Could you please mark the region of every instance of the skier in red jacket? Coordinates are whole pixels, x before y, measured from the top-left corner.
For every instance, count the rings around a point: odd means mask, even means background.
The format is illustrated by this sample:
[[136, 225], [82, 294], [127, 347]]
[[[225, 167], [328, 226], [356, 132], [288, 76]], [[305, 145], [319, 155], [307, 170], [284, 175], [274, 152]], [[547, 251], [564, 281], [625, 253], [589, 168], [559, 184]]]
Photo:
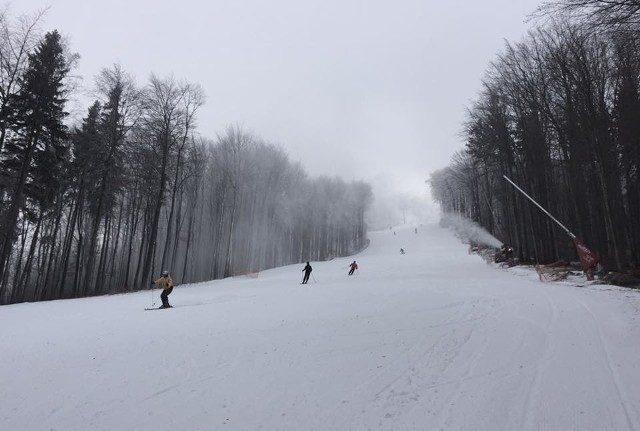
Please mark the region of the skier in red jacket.
[[358, 267], [356, 262], [354, 259], [353, 263], [350, 264], [350, 270], [348, 274], [349, 276], [353, 274], [356, 269], [357, 271]]

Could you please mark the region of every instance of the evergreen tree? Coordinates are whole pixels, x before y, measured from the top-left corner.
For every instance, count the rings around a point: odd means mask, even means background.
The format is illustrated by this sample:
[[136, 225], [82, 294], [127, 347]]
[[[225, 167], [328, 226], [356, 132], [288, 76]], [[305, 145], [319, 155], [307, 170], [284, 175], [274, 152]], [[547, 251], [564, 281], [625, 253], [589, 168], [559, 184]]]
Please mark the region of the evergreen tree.
[[[66, 53], [58, 31], [46, 33], [44, 38], [29, 57], [28, 67], [21, 79], [20, 91], [11, 101], [13, 117], [8, 121], [15, 138], [6, 146], [1, 168], [9, 172], [12, 182], [9, 186], [10, 203], [0, 220], [0, 280], [2, 280], [14, 243], [17, 223], [24, 209], [27, 195], [36, 190], [42, 190], [45, 186], [36, 182], [47, 180], [41, 173], [52, 160], [52, 153], [58, 155], [63, 143], [67, 136], [67, 131], [63, 121], [67, 114], [64, 110], [65, 100], [65, 79], [70, 69], [71, 58]], [[48, 166], [55, 170], [56, 164]]]

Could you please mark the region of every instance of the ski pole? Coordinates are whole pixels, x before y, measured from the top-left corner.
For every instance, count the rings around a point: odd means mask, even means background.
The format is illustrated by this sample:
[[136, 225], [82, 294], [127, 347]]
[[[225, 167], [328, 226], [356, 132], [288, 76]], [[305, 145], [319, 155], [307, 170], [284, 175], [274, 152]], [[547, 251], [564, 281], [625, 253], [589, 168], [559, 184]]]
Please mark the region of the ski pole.
[[314, 283], [318, 283], [317, 282], [314, 275], [312, 273], [311, 275], [314, 281]]
[[154, 298], [154, 287], [155, 283], [152, 283], [151, 292], [152, 303], [151, 307], [154, 307], [156, 302], [156, 300]]

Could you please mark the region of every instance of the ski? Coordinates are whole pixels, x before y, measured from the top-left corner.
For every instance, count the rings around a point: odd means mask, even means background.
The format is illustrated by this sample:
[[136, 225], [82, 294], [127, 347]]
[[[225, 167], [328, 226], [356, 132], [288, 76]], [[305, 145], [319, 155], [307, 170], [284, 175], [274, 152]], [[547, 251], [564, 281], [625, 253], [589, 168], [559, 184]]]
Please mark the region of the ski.
[[148, 308], [143, 309], [147, 311], [153, 310], [155, 310], [166, 309], [173, 308], [173, 306], [169, 306], [171, 307], [164, 307]]

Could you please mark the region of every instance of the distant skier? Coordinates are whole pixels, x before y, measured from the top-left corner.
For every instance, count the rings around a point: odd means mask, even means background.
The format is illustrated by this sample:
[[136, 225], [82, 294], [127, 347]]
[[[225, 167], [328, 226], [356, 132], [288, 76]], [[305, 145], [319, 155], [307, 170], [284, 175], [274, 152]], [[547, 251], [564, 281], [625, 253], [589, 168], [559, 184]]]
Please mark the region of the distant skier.
[[404, 249], [402, 247], [400, 250], [400, 254], [404, 255], [405, 253]]
[[306, 266], [303, 268], [304, 274], [305, 272], [302, 282], [302, 284], [307, 284], [309, 277], [312, 271], [312, 267], [310, 266], [309, 262], [306, 262]]
[[168, 308], [173, 307], [169, 303], [168, 299], [168, 295], [172, 293], [173, 287], [173, 282], [168, 270], [164, 270], [160, 278], [151, 283], [163, 288], [161, 295], [162, 305], [160, 308]]
[[417, 228], [414, 229], [415, 234], [419, 233], [418, 232]]
[[350, 265], [350, 270], [348, 274], [349, 276], [353, 275], [354, 271], [358, 269], [358, 266], [355, 260]]

